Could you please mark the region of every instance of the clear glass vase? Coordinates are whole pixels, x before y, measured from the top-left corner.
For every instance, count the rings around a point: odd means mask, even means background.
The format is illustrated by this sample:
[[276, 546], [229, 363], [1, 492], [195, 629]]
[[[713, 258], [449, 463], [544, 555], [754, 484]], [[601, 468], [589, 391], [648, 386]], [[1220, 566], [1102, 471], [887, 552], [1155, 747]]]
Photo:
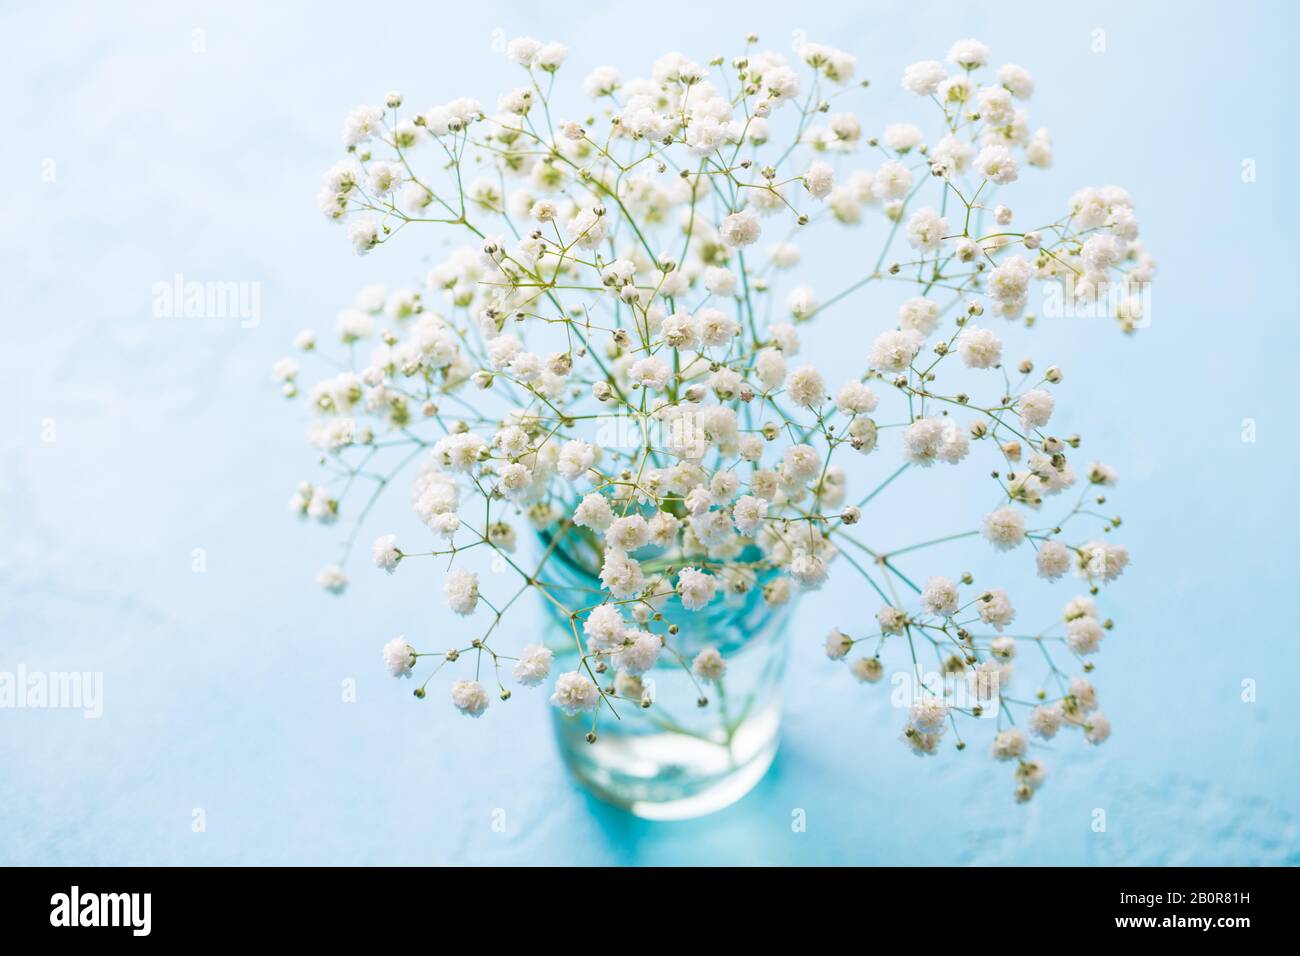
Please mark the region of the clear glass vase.
[[[723, 592], [705, 609], [687, 612], [673, 596], [661, 610], [665, 622], [654, 630], [676, 623], [680, 631], [670, 641], [678, 656], [662, 652], [656, 666], [641, 678], [648, 708], [632, 700], [613, 700], [617, 717], [603, 704], [597, 717], [596, 740], [589, 742], [593, 722], [590, 713], [570, 717], [553, 707], [554, 727], [560, 751], [573, 774], [597, 797], [646, 819], [686, 819], [717, 811], [740, 799], [757, 784], [772, 763], [778, 747], [782, 705], [781, 686], [787, 651], [786, 623], [792, 606], [767, 607], [761, 591], [766, 579], [760, 576], [744, 594]], [[599, 555], [570, 548], [554, 548], [542, 578], [567, 607], [589, 606], [600, 600]], [[549, 601], [542, 602], [548, 610], [546, 644], [555, 654], [556, 671], [576, 669], [579, 656], [569, 619]], [[688, 668], [695, 655], [709, 646], [718, 649], [727, 665], [719, 682], [705, 682], [693, 677]], [[613, 668], [596, 676], [606, 688], [614, 684]], [[550, 536], [542, 533], [543, 546], [551, 547]]]

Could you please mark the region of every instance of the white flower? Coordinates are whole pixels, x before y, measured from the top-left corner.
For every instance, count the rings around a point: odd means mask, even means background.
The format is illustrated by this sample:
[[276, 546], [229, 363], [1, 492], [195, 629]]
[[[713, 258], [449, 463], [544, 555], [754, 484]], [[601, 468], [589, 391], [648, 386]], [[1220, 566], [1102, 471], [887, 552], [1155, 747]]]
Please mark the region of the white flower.
[[398, 636], [384, 645], [383, 654], [385, 665], [390, 675], [395, 677], [410, 676], [410, 672], [416, 662], [415, 651], [403, 636]]
[[832, 167], [822, 162], [814, 162], [809, 168], [803, 179], [803, 183], [812, 197], [818, 199], [823, 199], [829, 194], [834, 185], [834, 173]]
[[1017, 547], [1025, 538], [1025, 523], [1022, 514], [1011, 506], [1003, 506], [985, 516], [982, 528], [982, 534], [996, 549], [1006, 551]]
[[432, 458], [449, 471], [462, 473], [471, 471], [488, 449], [488, 442], [472, 431], [444, 436], [436, 442], [432, 450]]
[[596, 685], [586, 676], [576, 671], [572, 671], [561, 675], [557, 680], [550, 703], [564, 711], [570, 717], [582, 712], [591, 712], [600, 702], [600, 692]]
[[668, 315], [663, 321], [661, 330], [665, 344], [674, 349], [683, 350], [696, 348], [699, 343], [700, 333], [699, 324], [694, 316], [688, 313], [681, 312]]
[[618, 649], [614, 655], [614, 663], [620, 670], [634, 676], [642, 675], [654, 667], [663, 644], [659, 636], [646, 630], [638, 630], [627, 633], [628, 643]]
[[989, 272], [988, 281], [989, 295], [1000, 302], [1011, 303], [1022, 301], [1027, 295], [1029, 282], [1033, 274], [1033, 268], [1029, 262], [1019, 256], [1010, 256]]
[[969, 440], [965, 432], [950, 418], [918, 418], [904, 432], [905, 455], [910, 463], [928, 467], [938, 460], [955, 465], [964, 458], [969, 450]]
[[1066, 573], [1070, 566], [1071, 557], [1068, 548], [1060, 542], [1055, 540], [1042, 543], [1038, 551], [1036, 557], [1037, 572], [1039, 576], [1048, 580], [1056, 580]]
[[1109, 738], [1111, 731], [1111, 722], [1104, 714], [1098, 712], [1090, 715], [1084, 722], [1084, 737], [1087, 742], [1095, 745], [1103, 742]]
[[368, 183], [371, 193], [378, 196], [387, 195], [393, 192], [402, 185], [403, 179], [401, 168], [393, 164], [382, 162], [376, 162], [369, 168]]
[[726, 663], [716, 648], [709, 647], [699, 652], [693, 660], [692, 669], [697, 676], [706, 681], [715, 682], [721, 681], [726, 669]]
[[615, 599], [621, 600], [635, 596], [645, 588], [645, 579], [638, 562], [617, 549], [607, 548], [600, 575], [602, 584]]
[[851, 638], [843, 633], [838, 629], [832, 629], [828, 634], [825, 640], [824, 645], [826, 656], [832, 660], [839, 660], [845, 657], [851, 649], [853, 642]]
[[759, 351], [754, 361], [755, 371], [764, 387], [770, 390], [779, 387], [785, 379], [787, 368], [786, 362], [781, 351], [771, 348], [767, 348]]
[[920, 96], [929, 96], [935, 93], [939, 85], [946, 77], [946, 71], [942, 64], [934, 60], [927, 60], [914, 63], [906, 68], [902, 82], [903, 87], [914, 94]]
[[1098, 613], [1095, 602], [1089, 597], [1083, 596], [1078, 596], [1068, 601], [1063, 612], [1063, 619], [1068, 622], [1083, 617], [1097, 617]]
[[709, 266], [704, 270], [703, 283], [706, 289], [713, 294], [729, 298], [735, 291], [737, 286], [737, 275], [729, 269], [716, 266]]
[[449, 606], [454, 613], [464, 616], [474, 613], [478, 600], [478, 578], [476, 573], [463, 569], [454, 569], [449, 573], [445, 582], [445, 591]]
[[617, 606], [605, 604], [592, 609], [582, 629], [594, 651], [610, 651], [623, 643], [626, 624]]
[[612, 510], [607, 498], [600, 494], [594, 492], [586, 495], [581, 501], [575, 512], [574, 519], [575, 524], [602, 532], [606, 530], [614, 520]]
[[724, 244], [734, 247], [749, 245], [757, 241], [761, 233], [761, 227], [756, 215], [752, 210], [746, 209], [728, 216], [724, 219], [719, 231]]
[[628, 369], [629, 378], [647, 388], [662, 390], [671, 376], [671, 369], [665, 361], [656, 356], [650, 356], [634, 362]]
[[512, 670], [513, 677], [521, 684], [525, 686], [535, 686], [539, 684], [548, 676], [553, 658], [552, 652], [544, 646], [539, 644], [534, 644], [524, 647]]
[[879, 659], [874, 657], [862, 657], [854, 660], [850, 665], [850, 671], [857, 680], [862, 683], [876, 683], [882, 678], [884, 673], [883, 666]]
[[923, 251], [930, 251], [940, 248], [943, 240], [950, 229], [948, 220], [940, 216], [937, 211], [929, 207], [925, 207], [916, 211], [908, 221], [906, 229], [908, 240], [913, 247]]
[[991, 659], [983, 662], [973, 669], [965, 672], [965, 682], [970, 693], [980, 702], [987, 702], [997, 699], [1002, 680], [1010, 674], [1010, 666]]
[[390, 573], [394, 571], [401, 557], [401, 551], [397, 548], [395, 535], [389, 534], [376, 539], [373, 546], [373, 555], [376, 566]]
[[792, 480], [799, 482], [809, 482], [820, 474], [822, 467], [822, 461], [820, 455], [812, 446], [801, 444], [790, 446], [786, 451], [782, 460], [782, 467]]
[[583, 207], [566, 223], [569, 233], [581, 247], [590, 249], [599, 245], [604, 239], [608, 228], [607, 217], [599, 212], [593, 207]]
[[1028, 99], [1032, 96], [1034, 89], [1034, 82], [1030, 74], [1022, 67], [1015, 64], [1006, 64], [998, 68], [997, 75], [998, 81], [1017, 99]]
[[1034, 389], [1025, 393], [1020, 397], [1018, 405], [1022, 421], [1027, 428], [1041, 427], [1050, 420], [1055, 404], [1055, 399], [1050, 393], [1042, 389]]
[[561, 449], [556, 467], [557, 472], [563, 477], [569, 480], [575, 480], [585, 475], [598, 458], [598, 449], [590, 443], [576, 439], [565, 442]]
[[292, 382], [297, 376], [299, 369], [298, 363], [295, 359], [289, 358], [285, 358], [276, 362], [272, 368], [272, 378], [274, 381], [287, 382]]
[[544, 366], [541, 357], [531, 352], [521, 351], [510, 362], [509, 369], [513, 376], [521, 382], [528, 383], [535, 381], [540, 377], [544, 370]]
[[685, 609], [690, 610], [697, 610], [704, 607], [713, 600], [716, 593], [716, 578], [695, 568], [683, 568], [678, 575], [677, 592]]
[[922, 608], [929, 614], [951, 617], [957, 611], [959, 598], [956, 585], [950, 578], [935, 576], [928, 579], [920, 597]]
[[372, 217], [361, 217], [353, 219], [348, 223], [347, 232], [348, 238], [357, 254], [362, 255], [367, 253], [378, 244], [380, 227], [378, 221]]
[[874, 392], [866, 385], [857, 381], [851, 381], [844, 384], [835, 395], [835, 402], [837, 407], [846, 413], [853, 415], [869, 413], [875, 410], [878, 403], [878, 399]]
[[505, 51], [507, 58], [513, 62], [526, 67], [532, 65], [538, 52], [542, 47], [542, 42], [527, 36], [512, 38], [506, 45]]
[[947, 704], [939, 697], [924, 695], [914, 702], [909, 713], [910, 724], [917, 730], [927, 734], [938, 734], [942, 732], [949, 712]]
[[1000, 589], [993, 589], [980, 597], [976, 602], [976, 608], [981, 621], [986, 624], [994, 626], [997, 631], [1001, 631], [1014, 620], [1015, 612], [1005, 592]]
[[1106, 544], [1096, 541], [1085, 544], [1082, 548], [1080, 575], [1086, 578], [1100, 578], [1107, 583], [1119, 577], [1129, 562], [1129, 555], [1127, 549], [1121, 545]]
[[1084, 616], [1070, 621], [1066, 624], [1065, 635], [1065, 641], [1070, 650], [1079, 655], [1087, 655], [1095, 652], [1099, 647], [1104, 634], [1102, 626], [1094, 617]]
[[1050, 739], [1055, 736], [1063, 720], [1063, 713], [1058, 706], [1039, 705], [1030, 714], [1030, 729], [1037, 736], [1044, 739]]
[[968, 70], [978, 69], [986, 64], [990, 52], [988, 47], [980, 41], [972, 39], [962, 39], [953, 44], [948, 53], [946, 58], [948, 62]]
[[487, 692], [479, 682], [475, 681], [458, 680], [452, 684], [451, 689], [452, 702], [457, 709], [465, 715], [477, 718], [483, 714], [488, 707], [489, 699]]
[[989, 87], [980, 90], [978, 96], [978, 111], [982, 119], [993, 126], [1005, 126], [1010, 124], [1015, 120], [1016, 112], [1011, 95], [1008, 91], [1000, 87]]
[[533, 97], [533, 91], [525, 87], [519, 87], [502, 94], [498, 99], [498, 108], [503, 112], [522, 116], [530, 110]]
[[352, 158], [341, 160], [324, 173], [324, 187], [329, 194], [344, 195], [350, 192], [361, 179], [362, 173], [361, 168]]
[[1101, 462], [1097, 461], [1090, 464], [1088, 470], [1088, 476], [1090, 483], [1105, 486], [1112, 486], [1118, 482], [1118, 475], [1115, 469]]
[[1089, 237], [1082, 245], [1081, 256], [1088, 271], [1093, 272], [1104, 272], [1119, 261], [1125, 251], [1125, 246], [1114, 235], [1100, 234]]
[[732, 513], [733, 521], [737, 530], [742, 534], [750, 537], [754, 536], [762, 526], [769, 503], [763, 498], [751, 495], [745, 495], [736, 500]]
[[947, 177], [964, 174], [976, 155], [974, 147], [950, 134], [941, 138], [929, 152], [932, 168], [937, 167]]
[[965, 103], [973, 93], [973, 84], [970, 78], [964, 75], [954, 75], [947, 78], [940, 83], [936, 91], [936, 95], [941, 102], [952, 104], [958, 104]]
[[921, 756], [928, 756], [936, 753], [941, 739], [941, 733], [925, 733], [908, 724], [900, 738], [909, 748], [914, 755]]
[[794, 553], [788, 569], [791, 578], [805, 590], [816, 590], [825, 582], [828, 576], [828, 569], [823, 558], [804, 549], [797, 549]]
[[431, 529], [441, 537], [448, 540], [453, 538], [461, 523], [459, 518], [454, 512], [443, 512], [433, 516], [428, 523]]
[[385, 112], [381, 107], [357, 106], [346, 118], [343, 126], [342, 139], [345, 146], [352, 147], [368, 140], [382, 129], [382, 119]]
[[805, 42], [797, 45], [796, 52], [802, 60], [834, 82], [843, 83], [852, 77], [856, 66], [856, 58], [840, 50], [818, 43]]
[[958, 348], [964, 365], [969, 368], [987, 369], [999, 365], [1002, 357], [1002, 344], [997, 335], [990, 330], [967, 324], [959, 335]]
[[877, 620], [883, 633], [888, 634], [902, 632], [907, 620], [905, 612], [898, 608], [890, 606], [884, 606], [877, 613]]
[[900, 328], [918, 333], [923, 336], [927, 336], [933, 332], [937, 326], [940, 312], [940, 308], [937, 302], [921, 297], [914, 297], [904, 302], [899, 309]]
[[895, 123], [886, 127], [882, 136], [882, 140], [888, 149], [900, 153], [905, 153], [923, 144], [923, 134], [920, 128], [910, 123]]
[[787, 308], [796, 319], [805, 319], [811, 316], [817, 309], [818, 303], [814, 290], [807, 286], [799, 286], [792, 290], [787, 298]]
[[786, 390], [792, 400], [801, 407], [809, 408], [821, 404], [826, 397], [824, 379], [813, 365], [807, 364], [789, 374], [786, 383]]
[[622, 83], [619, 71], [612, 66], [603, 66], [595, 69], [588, 74], [582, 83], [585, 94], [594, 99], [603, 96], [609, 95], [618, 90]]
[[325, 524], [330, 524], [337, 520], [338, 502], [331, 497], [327, 489], [323, 487], [317, 487], [312, 490], [305, 509], [308, 516]]
[[508, 464], [501, 469], [499, 487], [507, 499], [514, 501], [520, 501], [526, 498], [532, 487], [533, 476], [528, 467], [518, 462]]
[[1022, 732], [1014, 727], [997, 733], [991, 748], [991, 753], [994, 758], [1003, 761], [1013, 760], [1022, 756], [1026, 749], [1027, 742]]
[[1080, 676], [1071, 679], [1068, 685], [1068, 692], [1077, 708], [1084, 712], [1091, 712], [1097, 708], [1097, 695], [1094, 686], [1088, 681]]
[[873, 341], [868, 353], [868, 362], [871, 367], [885, 371], [898, 373], [906, 371], [924, 344], [922, 335], [911, 329], [885, 331]]
[[799, 264], [802, 258], [800, 247], [791, 243], [779, 243], [771, 247], [769, 251], [773, 264], [782, 269], [787, 269]]
[[560, 67], [567, 56], [568, 50], [566, 46], [557, 42], [551, 42], [544, 45], [537, 53], [535, 59], [536, 65], [546, 72], [554, 72]]
[[1053, 153], [1050, 132], [1046, 129], [1038, 129], [1030, 138], [1025, 147], [1026, 158], [1030, 165], [1040, 168], [1049, 168], [1053, 161]]
[[983, 148], [977, 157], [975, 163], [977, 169], [984, 178], [999, 185], [1004, 185], [1015, 181], [1018, 177], [1018, 164], [1006, 146], [991, 145]]
[[316, 577], [317, 583], [324, 589], [335, 594], [340, 594], [345, 590], [348, 584], [348, 580], [341, 568], [335, 564], [321, 570]]
[[872, 183], [872, 191], [874, 196], [882, 201], [900, 199], [907, 195], [912, 185], [912, 174], [907, 168], [897, 161], [890, 160], [883, 163], [873, 176]]
[[610, 525], [605, 534], [607, 546], [627, 552], [634, 551], [646, 545], [649, 541], [649, 529], [646, 520], [638, 513], [617, 518]]
[[674, 515], [659, 510], [648, 522], [651, 543], [658, 547], [665, 548], [670, 548], [676, 543], [677, 533], [680, 527], [680, 522]]

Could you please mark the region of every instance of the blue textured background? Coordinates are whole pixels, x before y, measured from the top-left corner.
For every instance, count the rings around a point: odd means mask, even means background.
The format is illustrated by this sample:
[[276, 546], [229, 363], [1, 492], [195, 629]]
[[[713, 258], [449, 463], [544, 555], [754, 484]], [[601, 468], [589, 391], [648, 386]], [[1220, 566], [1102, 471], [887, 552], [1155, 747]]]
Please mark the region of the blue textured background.
[[[1292, 604], [1296, 593], [1295, 250], [1294, 4], [1019, 4], [746, 4], [658, 3], [654, 14], [596, 5], [581, 17], [498, 3], [458, 4], [264, 4], [54, 5], [5, 13], [3, 193], [3, 431], [0, 449], [0, 669], [103, 670], [106, 714], [91, 722], [74, 712], [0, 711], [0, 863], [1300, 863], [1300, 723], [1285, 711], [1300, 681]], [[1153, 326], [1134, 339], [1069, 323], [1037, 328], [1023, 347], [1066, 365], [1061, 430], [1080, 429], [1123, 476], [1113, 499], [1136, 560], [1103, 606], [1120, 624], [1099, 659], [1097, 682], [1116, 735], [1098, 750], [1070, 739], [1046, 755], [1052, 778], [1029, 807], [1012, 805], [1007, 770], [974, 753], [919, 761], [905, 753], [884, 688], [863, 689], [819, 654], [820, 635], [875, 610], [846, 573], [798, 613], [785, 743], [772, 773], [745, 801], [715, 817], [683, 824], [641, 824], [582, 795], [557, 764], [541, 695], [523, 695], [471, 725], [440, 700], [419, 705], [382, 673], [377, 650], [389, 636], [448, 627], [432, 578], [381, 575], [358, 562], [347, 598], [327, 599], [311, 580], [335, 535], [294, 525], [283, 505], [296, 480], [313, 474], [294, 411], [280, 405], [266, 372], [302, 324], [325, 325], [364, 283], [408, 284], [421, 275], [418, 243], [359, 261], [312, 203], [347, 109], [397, 87], [418, 105], [470, 94], [489, 101], [514, 78], [492, 38], [526, 33], [570, 44], [569, 82], [607, 60], [635, 76], [659, 53], [679, 48], [700, 59], [733, 49], [748, 29], [782, 49], [793, 29], [853, 51], [879, 99], [862, 101], [864, 119], [901, 118], [900, 69], [973, 35], [1036, 76], [1032, 119], [1053, 129], [1058, 161], [1040, 191], [1054, 209], [1079, 185], [1121, 182], [1136, 196], [1145, 240], [1161, 262]], [[262, 324], [152, 319], [151, 286], [174, 275], [261, 282]], [[891, 546], [905, 543], [906, 496], [868, 526]], [[404, 488], [390, 511], [362, 534], [363, 544], [407, 513]], [[340, 681], [356, 679], [358, 703], [340, 703]], [[207, 550], [208, 573], [191, 573], [191, 549]], [[1258, 183], [1240, 181], [1244, 158], [1257, 160]], [[1094, 28], [1106, 30], [1107, 52], [1089, 52]], [[1257, 681], [1258, 702], [1241, 702], [1242, 680]], [[793, 809], [807, 811], [807, 833], [791, 832]], [[190, 52], [193, 29], [206, 30], [207, 52]], [[191, 832], [192, 809], [206, 810], [207, 832]], [[1090, 829], [1094, 807], [1107, 810], [1107, 832]], [[1052, 614], [1072, 591], [1064, 585], [1043, 606]], [[1258, 441], [1241, 441], [1244, 418], [1257, 421]], [[41, 442], [44, 420], [56, 421], [57, 441]], [[40, 179], [45, 158], [56, 161], [56, 182]], [[495, 808], [506, 811], [506, 833], [491, 828]], [[966, 510], [988, 510], [983, 489]]]

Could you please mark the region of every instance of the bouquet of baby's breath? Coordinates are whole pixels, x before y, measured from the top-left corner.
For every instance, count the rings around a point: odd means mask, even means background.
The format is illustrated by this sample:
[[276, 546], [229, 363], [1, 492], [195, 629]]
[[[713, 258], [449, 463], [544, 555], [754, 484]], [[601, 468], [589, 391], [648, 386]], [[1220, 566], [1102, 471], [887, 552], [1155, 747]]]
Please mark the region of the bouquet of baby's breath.
[[[925, 125], [865, 123], [851, 108], [865, 96], [852, 55], [815, 43], [799, 45], [795, 63], [749, 39], [741, 55], [700, 64], [674, 52], [657, 60], [649, 78], [626, 80], [612, 66], [593, 70], [581, 84], [592, 105], [577, 119], [551, 113], [566, 48], [521, 37], [506, 46], [521, 80], [489, 110], [472, 98], [411, 112], [399, 93], [353, 111], [342, 126], [346, 156], [327, 172], [318, 203], [362, 256], [431, 223], [465, 243], [432, 268], [421, 290], [369, 288], [340, 316], [330, 354], [310, 331], [296, 345], [330, 367], [327, 376], [300, 390], [298, 362], [285, 358], [274, 370], [287, 396], [305, 395], [312, 417], [307, 433], [329, 477], [298, 488], [291, 509], [318, 522], [352, 521], [340, 564], [322, 570], [319, 583], [336, 593], [348, 585], [342, 566], [374, 502], [401, 475], [422, 528], [373, 542], [374, 563], [387, 571], [420, 559], [445, 566], [445, 598], [455, 615], [475, 615], [449, 651], [397, 636], [382, 651], [392, 675], [448, 678], [453, 706], [476, 718], [511, 684], [550, 686], [553, 706], [598, 720], [615, 719], [623, 702], [649, 707], [638, 677], [674, 660], [702, 686], [725, 681], [727, 661], [714, 647], [685, 655], [662, 611], [670, 601], [691, 612], [757, 588], [773, 608], [823, 584], [832, 569], [861, 576], [879, 612], [830, 632], [824, 651], [864, 683], [879, 681], [889, 653], [918, 675], [901, 738], [916, 754], [934, 754], [950, 724], [963, 748], [958, 719], [998, 714], [992, 756], [1014, 766], [1017, 798], [1028, 799], [1045, 776], [1027, 735], [1050, 740], [1064, 726], [1099, 744], [1111, 731], [1086, 672], [1108, 629], [1091, 596], [1122, 573], [1129, 554], [1108, 535], [1120, 522], [1097, 511], [1116, 473], [1103, 463], [1075, 466], [1079, 438], [1051, 431], [1059, 368], [1005, 363], [1001, 327], [1032, 326], [1028, 305], [1034, 285], [1065, 308], [1104, 308], [1128, 331], [1140, 325], [1153, 262], [1139, 245], [1132, 199], [1118, 186], [1079, 189], [1055, 220], [1021, 225], [1003, 195], [1025, 174], [1052, 165], [1050, 136], [1027, 125], [1033, 79], [1018, 65], [988, 68], [989, 49], [973, 39], [953, 44], [946, 60], [912, 64], [902, 78]], [[972, 453], [1000, 501], [953, 535], [887, 553], [856, 533], [877, 493], [915, 468], [960, 468]], [[1046, 582], [1074, 574], [1087, 586], [1056, 623], [1019, 636], [1006, 632], [1016, 616], [1012, 595], [961, 576], [904, 574], [897, 557], [981, 533], [992, 549], [1020, 552]], [[836, 340], [864, 357], [858, 375], [836, 383], [798, 356], [814, 321], [872, 283], [898, 289], [896, 313], [869, 317], [864, 340]], [[888, 233], [876, 260], [827, 297], [794, 282], [807, 229], [869, 230]], [[572, 668], [553, 677], [554, 652], [501, 625], [531, 589], [559, 613], [572, 633]], [[548, 584], [547, 565], [584, 555], [601, 586], [581, 598]], [[1006, 691], [1019, 644], [1046, 663], [1041, 686], [1016, 697]], [[886, 458], [884, 482], [850, 490], [844, 461], [867, 455]], [[516, 547], [526, 525], [543, 532], [541, 553], [525, 560]], [[987, 383], [976, 396], [942, 384], [948, 372]], [[499, 574], [484, 580], [470, 567], [474, 552], [490, 552]], [[1068, 499], [1048, 517], [1046, 499]]]

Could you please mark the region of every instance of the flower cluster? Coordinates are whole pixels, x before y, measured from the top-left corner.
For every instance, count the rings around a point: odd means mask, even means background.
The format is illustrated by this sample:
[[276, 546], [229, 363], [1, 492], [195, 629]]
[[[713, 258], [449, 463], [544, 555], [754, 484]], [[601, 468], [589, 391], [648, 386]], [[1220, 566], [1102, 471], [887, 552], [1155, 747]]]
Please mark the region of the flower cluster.
[[[948, 730], [999, 705], [991, 756], [1013, 763], [1017, 798], [1028, 799], [1045, 776], [1030, 743], [1071, 727], [1096, 744], [1110, 733], [1092, 684], [1057, 663], [1068, 657], [1086, 673], [1110, 626], [1091, 598], [1124, 571], [1129, 552], [1110, 539], [1121, 521], [1097, 512], [1116, 473], [1102, 462], [1078, 468], [1079, 437], [1053, 431], [1061, 368], [1007, 360], [1007, 335], [1032, 325], [1035, 287], [1062, 288], [1081, 301], [1119, 293], [1121, 327], [1135, 329], [1154, 263], [1138, 242], [1133, 199], [1116, 185], [1079, 189], [1052, 220], [1020, 225], [1006, 195], [1021, 178], [1052, 165], [1052, 138], [1027, 120], [1035, 82], [1022, 66], [991, 67], [985, 44], [963, 39], [940, 61], [913, 63], [901, 77], [925, 122], [876, 125], [850, 108], [864, 93], [854, 56], [821, 44], [803, 43], [792, 60], [749, 39], [741, 56], [701, 64], [673, 52], [636, 79], [602, 66], [581, 82], [589, 102], [562, 116], [554, 90], [568, 53], [562, 44], [518, 37], [506, 46], [520, 79], [490, 106], [465, 97], [415, 112], [399, 93], [349, 113], [342, 128], [345, 156], [326, 172], [318, 205], [364, 256], [413, 227], [436, 222], [455, 241], [416, 287], [367, 289], [338, 316], [328, 356], [313, 331], [299, 334], [299, 350], [328, 362], [328, 375], [300, 387], [297, 359], [275, 365], [286, 396], [304, 396], [312, 417], [306, 435], [332, 474], [295, 492], [290, 508], [312, 521], [353, 521], [341, 562], [320, 573], [321, 585], [339, 593], [355, 537], [381, 492], [410, 466], [412, 510], [423, 528], [373, 542], [373, 564], [389, 573], [418, 558], [449, 565], [441, 586], [450, 611], [488, 621], [450, 651], [419, 650], [400, 636], [382, 649], [389, 673], [407, 677], [426, 660], [459, 673], [448, 689], [453, 707], [474, 718], [489, 709], [488, 680], [508, 700], [507, 678], [524, 687], [547, 685], [555, 708], [596, 718], [626, 701], [649, 707], [639, 679], [657, 665], [684, 668], [702, 689], [725, 679], [727, 661], [715, 649], [683, 654], [662, 612], [670, 602], [691, 612], [756, 589], [773, 608], [822, 585], [833, 567], [859, 575], [879, 601], [879, 613], [828, 635], [824, 650], [866, 684], [881, 680], [887, 650], [918, 667], [917, 654], [932, 653], [938, 680], [922, 679], [901, 734], [914, 753], [934, 754]], [[909, 469], [954, 469], [978, 460], [997, 503], [957, 534], [888, 552], [859, 533], [868, 505]], [[905, 574], [899, 558], [981, 535], [991, 550], [1019, 553], [1045, 582], [1073, 575], [1088, 594], [1069, 601], [1059, 624], [1014, 635], [1014, 597], [965, 573]], [[879, 257], [831, 295], [794, 281], [808, 230], [817, 226], [885, 233]], [[898, 290], [895, 311], [858, 317], [835, 341], [862, 356], [854, 376], [834, 381], [801, 355], [814, 320], [844, 310], [866, 285]], [[503, 617], [531, 589], [569, 623], [573, 653], [559, 674], [560, 656], [541, 644], [509, 648]], [[578, 604], [547, 582], [546, 563], [567, 548], [594, 554], [600, 589]], [[1019, 648], [1028, 643], [1047, 664], [1043, 684], [1025, 700], [1005, 694]], [[464, 565], [463, 554], [482, 549], [508, 574], [487, 582]], [[545, 533], [539, 562], [517, 552], [520, 527]], [[885, 477], [849, 492], [864, 455]], [[985, 399], [940, 382], [984, 382]], [[1042, 513], [1057, 495], [1075, 499], [1051, 519]], [[952, 701], [953, 681], [973, 687], [970, 702]]]

